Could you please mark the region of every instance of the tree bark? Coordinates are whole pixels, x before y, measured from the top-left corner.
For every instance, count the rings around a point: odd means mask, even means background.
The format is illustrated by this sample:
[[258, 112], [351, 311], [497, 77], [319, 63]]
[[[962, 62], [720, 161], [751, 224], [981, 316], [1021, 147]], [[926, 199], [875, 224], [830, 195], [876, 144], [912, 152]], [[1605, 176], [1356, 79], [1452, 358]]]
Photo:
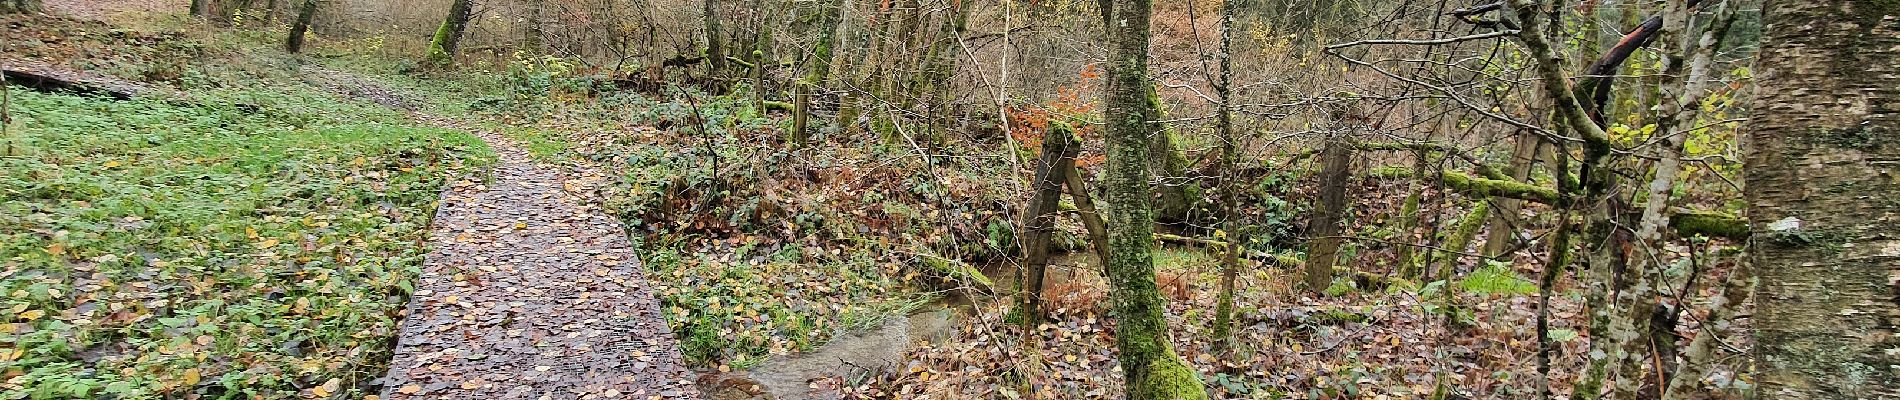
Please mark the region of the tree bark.
[[1315, 292], [1324, 292], [1333, 280], [1333, 270], [1338, 261], [1340, 248], [1343, 243], [1341, 224], [1346, 211], [1346, 199], [1349, 179], [1354, 175], [1350, 173], [1352, 148], [1342, 133], [1334, 133], [1334, 137], [1328, 139], [1320, 156], [1323, 164], [1318, 178], [1320, 189], [1317, 210], [1309, 228], [1312, 243], [1304, 278], [1308, 290]]
[[1700, 389], [1700, 382], [1714, 361], [1718, 330], [1721, 324], [1732, 319], [1740, 309], [1743, 302], [1747, 300], [1754, 289], [1756, 281], [1747, 268], [1741, 268], [1731, 274], [1725, 284], [1722, 293], [1714, 297], [1709, 307], [1710, 311], [1701, 324], [1701, 329], [1683, 352], [1683, 362], [1675, 369], [1660, 400], [1680, 400], [1689, 398], [1690, 393]]
[[287, 40], [286, 47], [287, 52], [297, 54], [301, 52], [305, 43], [307, 33], [317, 11], [319, 0], [304, 0], [299, 10], [297, 18], [293, 24]]
[[[1157, 123], [1158, 130], [1149, 143], [1149, 156], [1155, 173], [1159, 178], [1159, 202], [1156, 210], [1158, 219], [1168, 222], [1189, 222], [1195, 204], [1201, 201], [1201, 189], [1188, 174], [1189, 163], [1180, 146], [1178, 138], [1174, 130], [1162, 123]], [[1166, 119], [1165, 105], [1152, 86], [1147, 85], [1147, 94], [1150, 105], [1148, 110], [1150, 121], [1161, 121]]]
[[1066, 180], [1065, 171], [1073, 170], [1075, 154], [1080, 149], [1075, 143], [1073, 130], [1064, 124], [1056, 121], [1045, 135], [1031, 198], [1024, 212], [1022, 244], [1025, 257], [1023, 269], [1019, 274], [1021, 303], [1019, 310], [1022, 316], [1026, 335], [1034, 335], [1033, 326], [1042, 320], [1041, 306], [1041, 294], [1049, 256], [1051, 236], [1054, 230], [1061, 190]]
[[452, 65], [457, 48], [472, 14], [473, 0], [454, 0], [448, 14], [432, 38], [425, 61], [437, 67], [448, 67]]
[[1900, 340], [1894, 333], [1900, 306], [1894, 301], [1900, 274], [1900, 204], [1891, 197], [1900, 190], [1900, 94], [1900, 25], [1900, 2], [1847, 0], [1771, 1], [1762, 7], [1765, 29], [1759, 66], [1760, 87], [1746, 141], [1746, 194], [1753, 231], [1750, 256], [1760, 283], [1754, 316], [1758, 393], [1768, 399], [1899, 398]]
[[[1066, 184], [1077, 210], [1078, 215], [1088, 233], [1090, 241], [1095, 248], [1099, 263], [1105, 266], [1110, 258], [1107, 232], [1101, 214], [1095, 206], [1092, 196], [1078, 168], [1074, 168], [1073, 163], [1065, 173]], [[1076, 145], [1080, 146], [1079, 140]]]
[[545, 0], [527, 0], [524, 12], [525, 16], [521, 50], [534, 54], [542, 54], [546, 51], [545, 46], [545, 39], [546, 33], [542, 26], [544, 22], [544, 16], [546, 5]]
[[1219, 104], [1216, 129], [1220, 136], [1219, 185], [1220, 207], [1223, 213], [1222, 231], [1228, 244], [1221, 260], [1221, 272], [1217, 286], [1217, 301], [1213, 332], [1215, 348], [1224, 351], [1231, 335], [1241, 253], [1245, 250], [1246, 238], [1239, 223], [1238, 187], [1236, 173], [1239, 140], [1233, 127], [1232, 78], [1232, 46], [1236, 0], [1223, 0], [1220, 23], [1221, 37], [1219, 53], [1219, 73], [1214, 86]]
[[821, 2], [818, 19], [816, 23], [820, 30], [819, 39], [813, 50], [812, 67], [797, 85], [798, 90], [796, 102], [800, 107], [795, 111], [793, 133], [795, 143], [802, 147], [809, 135], [810, 103], [816, 87], [825, 84], [830, 78], [833, 53], [833, 48], [837, 39], [843, 5], [841, 0], [826, 0]]
[[43, 11], [43, 6], [40, 0], [0, 0], [0, 13], [36, 13]]
[[[1516, 229], [1524, 224], [1520, 220], [1522, 201], [1514, 198], [1502, 197], [1492, 199], [1494, 206], [1489, 224], [1491, 228], [1486, 237], [1482, 254], [1489, 258], [1502, 260], [1510, 255], [1505, 253], [1516, 239]], [[1518, 182], [1528, 182], [1539, 147], [1543, 145], [1542, 138], [1526, 133], [1517, 135], [1511, 162], [1508, 172], [1510, 178]]]
[[708, 61], [708, 71], [707, 78], [715, 80], [726, 70], [725, 36], [719, 19], [717, 0], [704, 0], [702, 4], [704, 27], [707, 41], [706, 54]]
[[1206, 393], [1196, 373], [1172, 350], [1164, 317], [1166, 305], [1157, 288], [1152, 250], [1154, 221], [1151, 178], [1145, 158], [1151, 134], [1158, 131], [1147, 96], [1151, 89], [1148, 72], [1151, 0], [1114, 0], [1116, 4], [1111, 25], [1111, 48], [1108, 77], [1111, 81], [1104, 115], [1108, 145], [1107, 194], [1111, 249], [1106, 271], [1109, 278], [1117, 323], [1116, 336], [1127, 399], [1206, 399]]

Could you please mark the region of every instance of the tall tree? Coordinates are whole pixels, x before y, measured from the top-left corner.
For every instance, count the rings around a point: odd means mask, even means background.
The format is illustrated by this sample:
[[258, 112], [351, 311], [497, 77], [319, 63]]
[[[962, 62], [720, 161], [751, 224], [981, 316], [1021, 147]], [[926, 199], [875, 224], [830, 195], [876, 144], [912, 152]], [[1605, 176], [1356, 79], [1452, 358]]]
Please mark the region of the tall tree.
[[434, 35], [429, 46], [426, 61], [438, 67], [445, 67], [451, 65], [461, 38], [472, 15], [472, 0], [454, 0], [447, 16]]
[[1892, 398], [1899, 396], [1900, 336], [1894, 335], [1900, 269], [1900, 203], [1892, 199], [1900, 184], [1900, 82], [1900, 2], [1859, 0], [1770, 1], [1762, 7], [1765, 30], [1759, 64], [1760, 88], [1747, 138], [1746, 191], [1752, 228], [1751, 262], [1760, 282], [1754, 319], [1759, 393], [1766, 399]]
[[300, 7], [298, 15], [291, 29], [286, 45], [286, 50], [292, 54], [296, 54], [301, 52], [305, 42], [307, 32], [311, 24], [318, 7], [318, 0], [305, 0]]
[[1233, 127], [1232, 64], [1233, 32], [1238, 0], [1223, 0], [1221, 5], [1219, 63], [1219, 75], [1213, 80], [1219, 108], [1216, 117], [1216, 130], [1220, 136], [1219, 183], [1218, 191], [1223, 222], [1221, 228], [1227, 236], [1227, 251], [1222, 255], [1221, 272], [1217, 285], [1217, 299], [1215, 320], [1213, 328], [1216, 348], [1224, 350], [1231, 336], [1232, 321], [1241, 254], [1244, 250], [1246, 238], [1240, 234], [1238, 194], [1235, 172], [1238, 156], [1238, 140]]
[[1113, 0], [1109, 27], [1112, 46], [1109, 61], [1109, 91], [1104, 115], [1108, 153], [1106, 184], [1110, 249], [1105, 272], [1111, 284], [1117, 325], [1116, 336], [1128, 399], [1206, 399], [1206, 394], [1197, 374], [1172, 350], [1164, 317], [1166, 305], [1158, 292], [1152, 251], [1154, 222], [1151, 175], [1146, 161], [1149, 137], [1160, 128], [1149, 116], [1155, 115], [1148, 97], [1151, 89], [1148, 72], [1152, 0]]

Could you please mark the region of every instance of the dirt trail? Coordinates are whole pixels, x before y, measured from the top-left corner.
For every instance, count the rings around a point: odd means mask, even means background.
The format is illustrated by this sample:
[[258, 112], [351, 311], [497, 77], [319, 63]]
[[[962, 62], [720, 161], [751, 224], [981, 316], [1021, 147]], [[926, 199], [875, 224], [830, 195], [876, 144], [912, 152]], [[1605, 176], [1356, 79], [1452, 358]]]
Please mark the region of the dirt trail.
[[[499, 158], [488, 182], [462, 181], [444, 192], [431, 232], [431, 248], [415, 287], [388, 375], [380, 380], [383, 399], [695, 399], [694, 374], [684, 367], [678, 347], [620, 223], [597, 206], [564, 190], [567, 180], [558, 168], [538, 164], [513, 140], [450, 120], [417, 113], [416, 118], [434, 125], [471, 132], [493, 146]], [[325, 87], [349, 97], [366, 98], [398, 109], [416, 104], [370, 81], [336, 71], [312, 71]]]

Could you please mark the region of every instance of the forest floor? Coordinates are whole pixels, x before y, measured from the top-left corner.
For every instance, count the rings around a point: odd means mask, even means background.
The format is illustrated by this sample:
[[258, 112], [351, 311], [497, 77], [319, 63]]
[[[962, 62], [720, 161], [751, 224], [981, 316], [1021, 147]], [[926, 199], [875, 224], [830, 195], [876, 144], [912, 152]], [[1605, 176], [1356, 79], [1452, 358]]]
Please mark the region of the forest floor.
[[[4, 139], [30, 156], [1, 158], [0, 187], [1, 210], [0, 243], [10, 256], [0, 279], [10, 294], [0, 351], [6, 396], [213, 398], [239, 392], [262, 398], [515, 398], [566, 373], [572, 397], [667, 398], [703, 393], [715, 399], [777, 398], [1118, 398], [1121, 388], [1106, 287], [1073, 221], [1064, 221], [1046, 297], [1050, 321], [1024, 330], [1011, 320], [1010, 287], [1022, 171], [1008, 166], [999, 132], [961, 132], [937, 155], [916, 147], [904, 128], [878, 135], [827, 128], [802, 149], [785, 140], [786, 114], [751, 108], [748, 93], [708, 94], [682, 84], [648, 92], [617, 90], [562, 59], [517, 59], [499, 71], [438, 75], [406, 72], [397, 58], [361, 55], [367, 42], [319, 40], [309, 56], [274, 51], [281, 30], [217, 30], [194, 24], [188, 33], [152, 33], [58, 20], [12, 31], [29, 53], [67, 67], [188, 90], [193, 104], [19, 92], [15, 107], [27, 129]], [[1210, 337], [1217, 260], [1204, 248], [1169, 244], [1155, 257], [1174, 345], [1220, 398], [1526, 398], [1537, 385], [1534, 272], [1539, 253], [1493, 264], [1470, 257], [1425, 258], [1461, 272], [1453, 279], [1364, 285], [1345, 279], [1322, 296], [1295, 286], [1299, 271], [1249, 263], [1241, 277], [1236, 336]], [[1346, 266], [1378, 276], [1396, 268], [1393, 242], [1415, 239], [1390, 229], [1406, 184], [1367, 178], [1349, 236], [1375, 238], [1349, 247]], [[1301, 205], [1279, 199], [1310, 197], [1307, 176], [1291, 168], [1262, 178], [1245, 213], [1282, 219], [1284, 233], [1260, 241], [1275, 252], [1296, 247]], [[1567, 284], [1552, 295], [1556, 372], [1549, 377], [1562, 394], [1588, 357], [1580, 290]], [[124, 19], [112, 1], [71, 1], [48, 5], [90, 19]], [[1742, 362], [1728, 359], [1708, 378], [1722, 399], [1746, 389], [1732, 379]], [[1446, 202], [1429, 220], [1453, 221], [1460, 213], [1451, 195], [1426, 193]], [[686, 384], [694, 368], [703, 387]], [[1703, 269], [1733, 266], [1715, 258]]]

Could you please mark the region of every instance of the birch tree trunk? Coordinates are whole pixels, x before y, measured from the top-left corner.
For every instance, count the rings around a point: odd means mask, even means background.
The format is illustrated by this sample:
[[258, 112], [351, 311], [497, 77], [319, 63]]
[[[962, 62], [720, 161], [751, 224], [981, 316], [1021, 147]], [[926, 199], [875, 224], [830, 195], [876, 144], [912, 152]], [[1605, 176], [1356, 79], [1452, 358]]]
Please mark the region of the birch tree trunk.
[[1893, 198], [1900, 190], [1900, 62], [1900, 2], [1853, 0], [1791, 1], [1772, 0], [1763, 6], [1765, 29], [1759, 66], [1760, 86], [1746, 142], [1746, 192], [1752, 229], [1751, 263], [1759, 279], [1755, 317], [1757, 392], [1766, 399], [1900, 398], [1900, 338], [1895, 331], [1900, 322], [1900, 306], [1894, 298], [1900, 287], [1900, 202]]
[[1147, 96], [1151, 89], [1148, 74], [1151, 0], [1114, 0], [1110, 26], [1112, 47], [1109, 58], [1109, 91], [1104, 114], [1108, 153], [1106, 181], [1110, 243], [1110, 259], [1106, 266], [1117, 324], [1116, 337], [1127, 398], [1139, 400], [1160, 399], [1206, 399], [1206, 393], [1196, 373], [1172, 350], [1164, 317], [1166, 305], [1157, 288], [1152, 250], [1154, 217], [1151, 177], [1145, 159], [1151, 134], [1158, 130], [1157, 124], [1147, 118], [1153, 114]]

